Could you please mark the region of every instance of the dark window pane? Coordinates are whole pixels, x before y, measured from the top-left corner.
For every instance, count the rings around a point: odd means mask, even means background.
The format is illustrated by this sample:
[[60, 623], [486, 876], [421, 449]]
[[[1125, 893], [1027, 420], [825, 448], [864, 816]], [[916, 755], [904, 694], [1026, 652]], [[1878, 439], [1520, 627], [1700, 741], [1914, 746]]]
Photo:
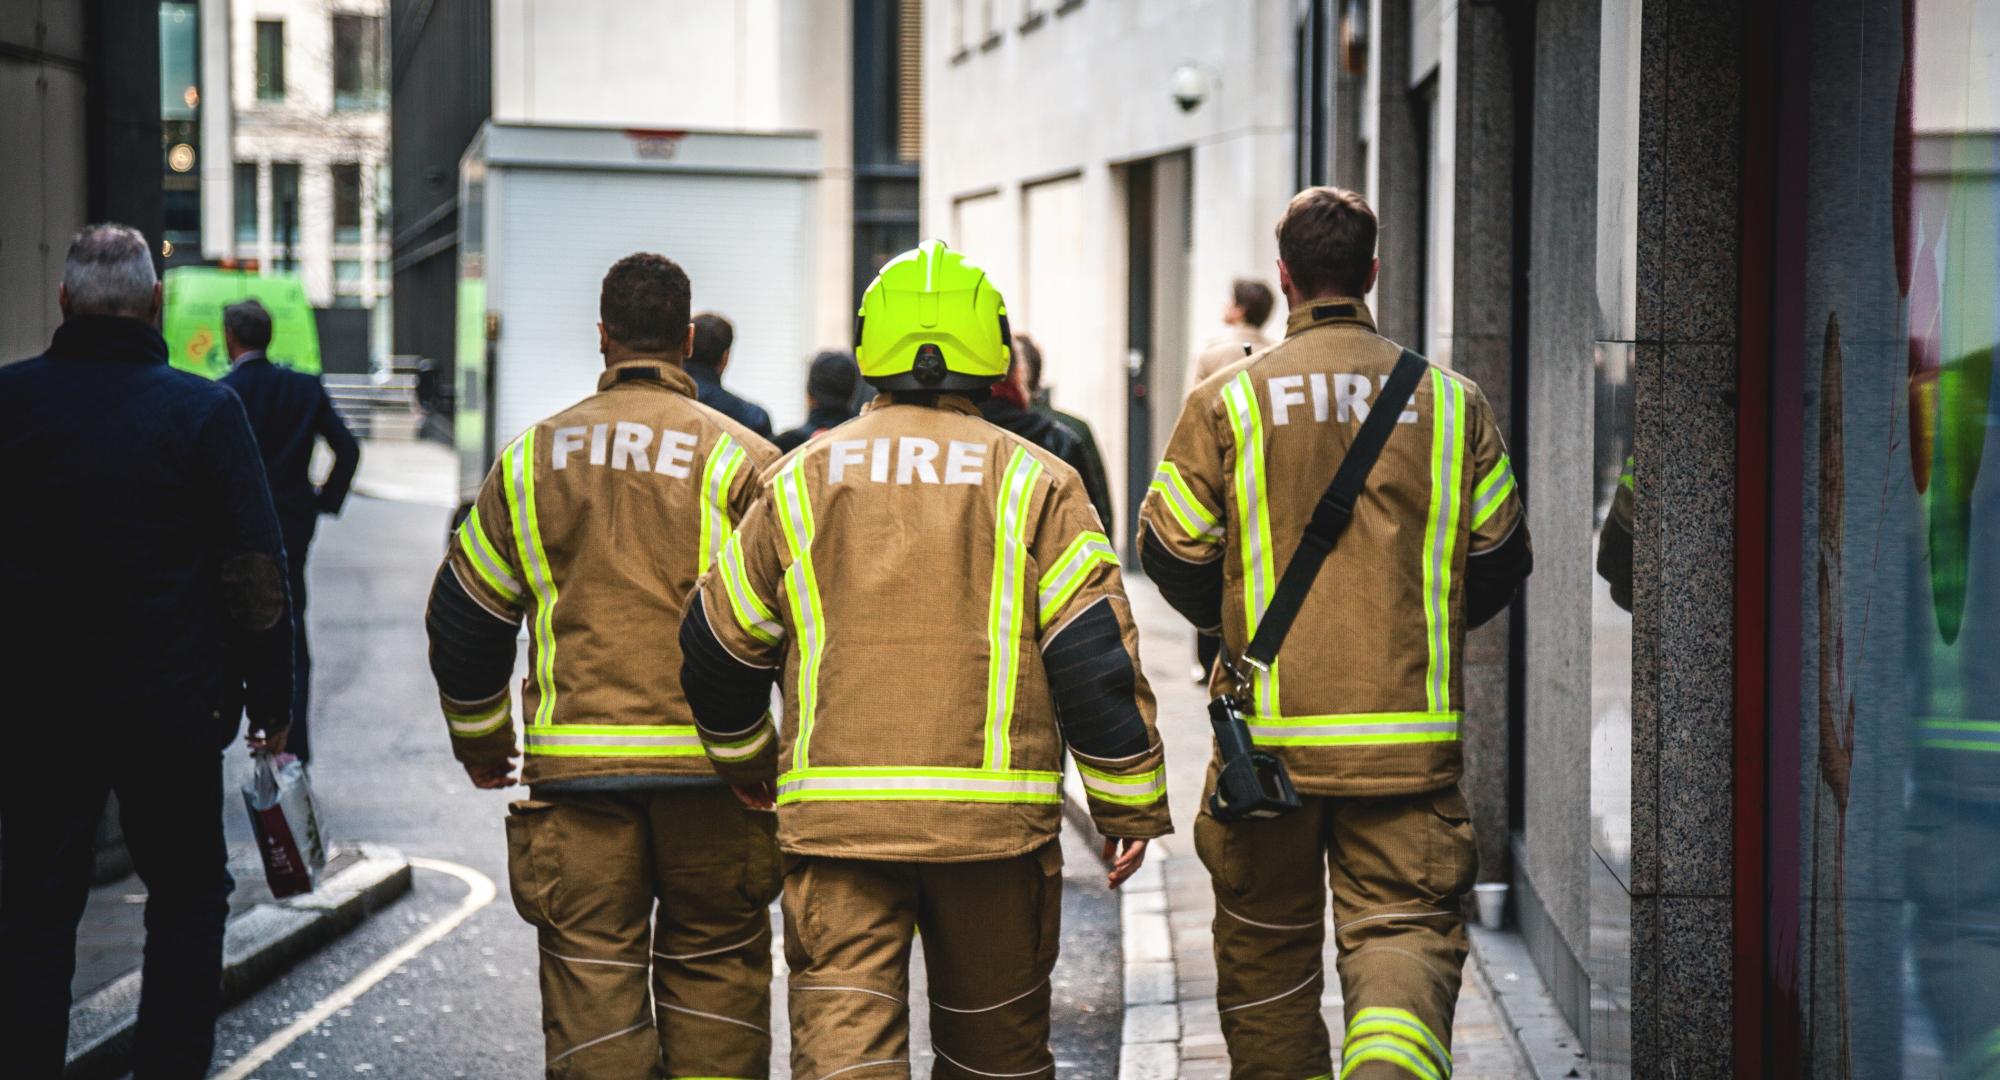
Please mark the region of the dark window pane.
[[285, 98], [284, 40], [284, 25], [282, 21], [259, 21], [256, 28], [257, 94], [260, 100], [279, 101]]
[[300, 228], [299, 207], [299, 164], [295, 162], [281, 162], [272, 164], [272, 197], [273, 261], [276, 266], [287, 269], [295, 268]]
[[334, 89], [336, 109], [382, 109], [386, 104], [383, 96], [382, 59], [383, 20], [378, 17], [354, 15], [335, 15], [332, 21], [333, 33]]
[[236, 163], [234, 177], [234, 214], [237, 244], [254, 244], [258, 237], [258, 166], [254, 163]]
[[359, 165], [349, 163], [331, 165], [335, 241], [341, 243], [358, 243], [361, 238], [361, 174]]

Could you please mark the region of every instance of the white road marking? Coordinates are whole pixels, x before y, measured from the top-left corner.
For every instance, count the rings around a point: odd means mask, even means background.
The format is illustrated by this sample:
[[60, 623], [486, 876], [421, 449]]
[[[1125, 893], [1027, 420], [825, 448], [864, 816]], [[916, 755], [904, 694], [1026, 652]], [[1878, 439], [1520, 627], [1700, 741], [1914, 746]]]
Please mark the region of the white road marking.
[[249, 1050], [228, 1068], [215, 1076], [215, 1080], [246, 1080], [295, 1042], [356, 1001], [363, 994], [462, 924], [465, 920], [497, 898], [497, 888], [491, 879], [478, 871], [453, 862], [412, 856], [408, 860], [412, 867], [443, 873], [457, 878], [468, 887], [468, 894], [455, 909], [423, 929], [298, 1017], [293, 1022]]

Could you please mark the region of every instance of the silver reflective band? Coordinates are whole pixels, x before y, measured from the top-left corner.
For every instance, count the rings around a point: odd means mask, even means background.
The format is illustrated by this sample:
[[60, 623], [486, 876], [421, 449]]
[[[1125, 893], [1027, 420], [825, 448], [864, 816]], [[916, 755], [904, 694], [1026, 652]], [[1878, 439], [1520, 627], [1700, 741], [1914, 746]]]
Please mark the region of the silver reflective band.
[[1101, 796], [1138, 797], [1154, 796], [1165, 790], [1164, 773], [1156, 768], [1148, 773], [1133, 777], [1101, 777], [1089, 772], [1079, 770], [1079, 774], [1087, 791]]
[[1059, 796], [1059, 780], [996, 778], [992, 779], [946, 778], [916, 775], [893, 776], [808, 776], [784, 781], [778, 786], [781, 796], [821, 791], [930, 791], [993, 795], [1026, 795]]
[[771, 741], [772, 731], [767, 723], [755, 736], [740, 744], [726, 745], [710, 742], [706, 743], [707, 752], [713, 758], [728, 761], [743, 760], [754, 756]]
[[565, 734], [558, 725], [555, 731], [532, 727], [527, 733], [527, 743], [530, 748], [558, 747], [700, 747], [700, 741], [690, 728], [689, 734], [658, 735]]
[[1457, 732], [1459, 725], [1451, 720], [1395, 723], [1349, 724], [1318, 726], [1287, 725], [1278, 726], [1251, 724], [1250, 730], [1254, 738], [1276, 737], [1365, 736], [1436, 733], [1448, 734]]

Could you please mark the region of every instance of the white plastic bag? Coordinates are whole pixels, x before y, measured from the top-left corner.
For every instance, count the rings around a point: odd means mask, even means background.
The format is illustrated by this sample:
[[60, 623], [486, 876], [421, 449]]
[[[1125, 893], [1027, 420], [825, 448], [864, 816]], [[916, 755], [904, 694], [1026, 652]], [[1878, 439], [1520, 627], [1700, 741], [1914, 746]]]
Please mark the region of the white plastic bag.
[[272, 895], [280, 899], [314, 890], [328, 857], [309, 780], [303, 764], [289, 754], [273, 755], [253, 754], [254, 772], [242, 789]]

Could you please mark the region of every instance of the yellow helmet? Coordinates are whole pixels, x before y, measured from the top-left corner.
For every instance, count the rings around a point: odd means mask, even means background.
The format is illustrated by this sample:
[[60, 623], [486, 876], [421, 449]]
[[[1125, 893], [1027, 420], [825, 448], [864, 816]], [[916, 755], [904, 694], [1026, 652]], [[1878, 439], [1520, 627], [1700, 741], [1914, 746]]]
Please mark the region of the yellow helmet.
[[1004, 300], [982, 268], [933, 239], [889, 261], [864, 292], [855, 327], [855, 352], [861, 375], [880, 390], [973, 390], [985, 388], [1006, 375], [1011, 359], [1011, 340]]

